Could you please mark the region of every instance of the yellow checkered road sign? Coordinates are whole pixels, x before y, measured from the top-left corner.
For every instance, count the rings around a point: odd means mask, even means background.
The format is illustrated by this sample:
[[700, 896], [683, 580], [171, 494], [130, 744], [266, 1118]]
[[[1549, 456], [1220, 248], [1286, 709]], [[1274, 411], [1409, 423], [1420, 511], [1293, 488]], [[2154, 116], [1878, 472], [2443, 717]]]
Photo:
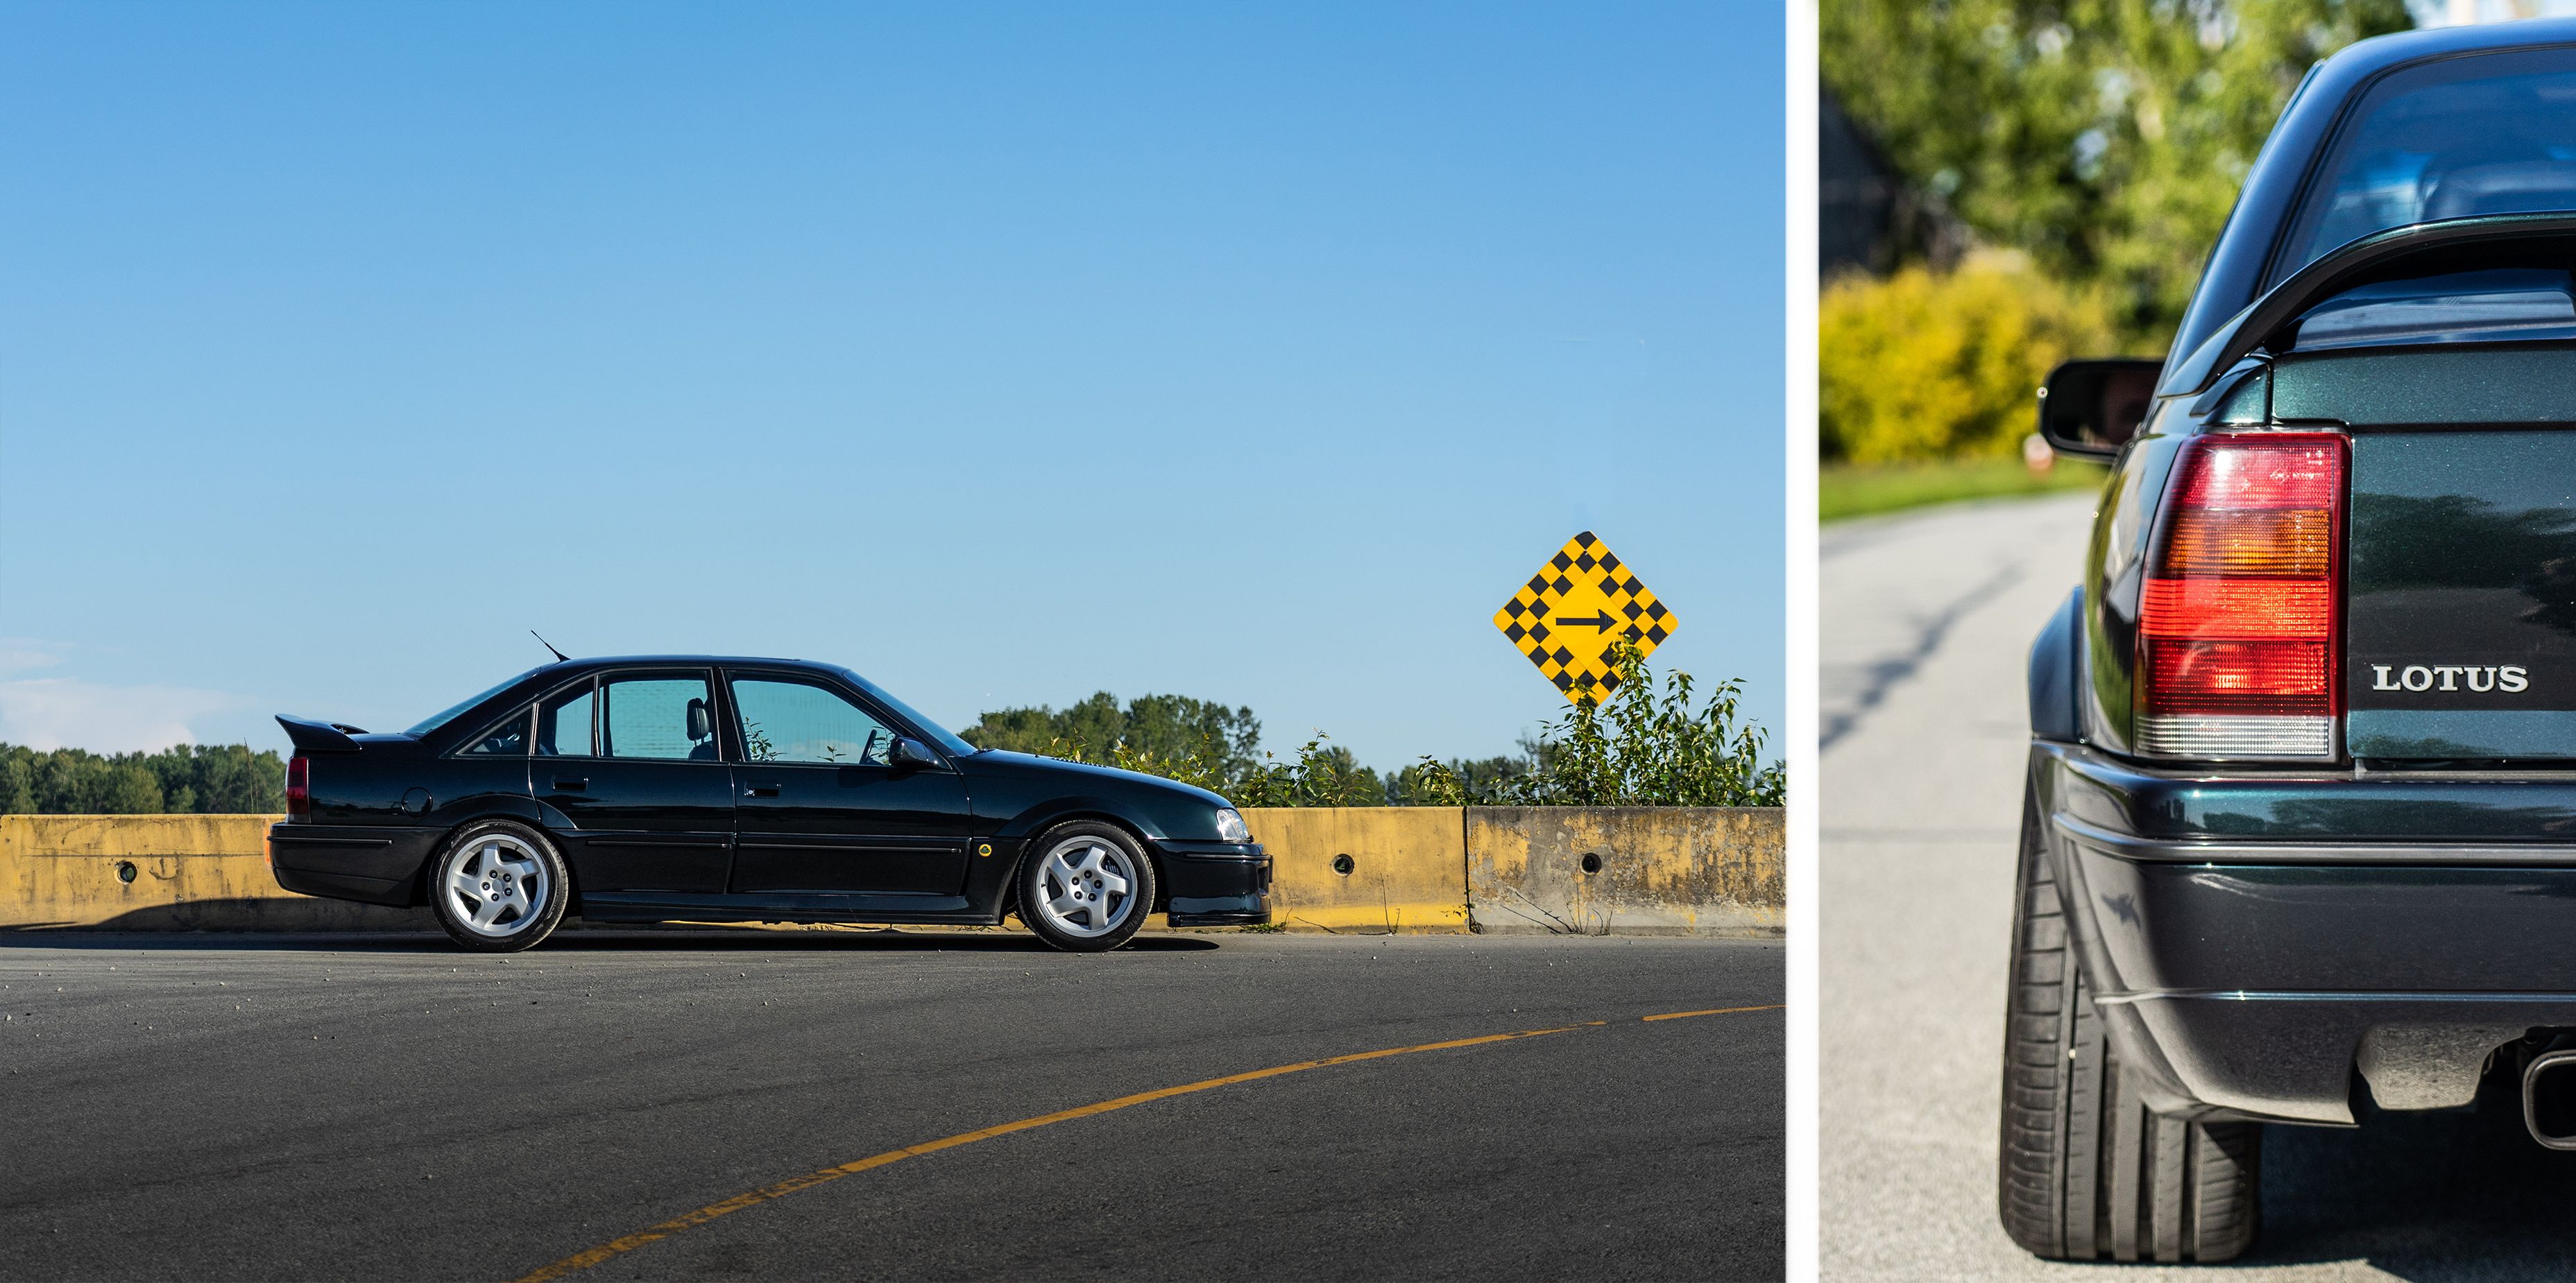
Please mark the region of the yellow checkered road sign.
[[1610, 651], [1622, 638], [1634, 644], [1641, 655], [1650, 653], [1677, 629], [1677, 619], [1594, 534], [1587, 531], [1574, 536], [1494, 617], [1494, 623], [1571, 702], [1579, 702], [1587, 677], [1598, 696], [1606, 697], [1619, 683], [1610, 663]]

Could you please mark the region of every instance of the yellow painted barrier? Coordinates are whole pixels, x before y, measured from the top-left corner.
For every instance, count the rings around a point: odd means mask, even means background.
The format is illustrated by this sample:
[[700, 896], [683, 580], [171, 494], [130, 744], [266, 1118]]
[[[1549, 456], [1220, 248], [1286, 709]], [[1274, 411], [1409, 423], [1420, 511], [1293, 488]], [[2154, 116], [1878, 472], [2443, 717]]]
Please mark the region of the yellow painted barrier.
[[1371, 934], [1463, 933], [1469, 930], [1462, 812], [1456, 807], [1382, 807], [1374, 808], [1254, 808], [1242, 812], [1253, 835], [1271, 853], [1273, 922], [1288, 929]]
[[[1273, 857], [1273, 922], [1287, 930], [1366, 934], [1540, 931], [1574, 934], [1766, 935], [1782, 929], [1784, 828], [1778, 809], [1472, 808], [1251, 808], [1245, 820]], [[40, 816], [0, 815], [0, 929], [365, 931], [434, 929], [425, 913], [293, 895], [276, 886], [265, 859], [264, 836], [273, 815]]]
[[1473, 918], [1477, 931], [1641, 935], [1774, 936], [1783, 931], [1785, 909], [1784, 812], [1779, 808], [1629, 808], [1533, 807], [1468, 809], [1465, 828]]
[[400, 930], [432, 927], [420, 912], [295, 896], [276, 885], [265, 860], [265, 833], [274, 815], [0, 815], [0, 929], [93, 928], [128, 930]]

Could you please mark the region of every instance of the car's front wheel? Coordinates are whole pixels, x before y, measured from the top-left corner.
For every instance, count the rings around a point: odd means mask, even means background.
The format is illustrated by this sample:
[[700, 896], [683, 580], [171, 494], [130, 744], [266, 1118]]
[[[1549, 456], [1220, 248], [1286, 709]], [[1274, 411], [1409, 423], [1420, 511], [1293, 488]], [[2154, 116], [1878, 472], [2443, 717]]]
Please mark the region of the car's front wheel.
[[462, 947], [480, 952], [509, 952], [527, 949], [545, 939], [562, 919], [570, 883], [564, 863], [551, 842], [533, 828], [507, 820], [477, 822], [460, 829], [443, 849], [430, 873], [429, 899], [440, 926]]
[[1135, 839], [1114, 825], [1079, 821], [1051, 830], [1034, 843], [1020, 870], [1018, 888], [1019, 914], [1032, 931], [1052, 946], [1070, 951], [1099, 952], [1115, 949], [1133, 937], [1151, 911], [1156, 891], [1154, 868]]
[[2246, 1122], [2200, 1122], [2154, 1113], [2143, 1103], [2108, 1040], [2069, 933], [2058, 885], [2044, 849], [2036, 806], [2026, 801], [2004, 1056], [1999, 1198], [2003, 1227], [2020, 1246], [2043, 1257], [2080, 1260], [2212, 1262], [2232, 1259], [2252, 1244], [2258, 1219], [2260, 1125]]

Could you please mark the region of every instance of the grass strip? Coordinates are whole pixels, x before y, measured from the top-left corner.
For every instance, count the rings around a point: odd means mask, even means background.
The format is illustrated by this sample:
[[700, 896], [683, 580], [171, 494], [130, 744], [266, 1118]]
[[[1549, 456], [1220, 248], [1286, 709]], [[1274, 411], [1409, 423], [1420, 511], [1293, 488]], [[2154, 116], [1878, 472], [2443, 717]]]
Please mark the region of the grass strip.
[[1979, 498], [2099, 489], [2108, 470], [2096, 463], [2060, 458], [2047, 473], [2034, 474], [2017, 458], [1960, 459], [1884, 465], [1823, 464], [1819, 478], [1819, 519], [1824, 522]]

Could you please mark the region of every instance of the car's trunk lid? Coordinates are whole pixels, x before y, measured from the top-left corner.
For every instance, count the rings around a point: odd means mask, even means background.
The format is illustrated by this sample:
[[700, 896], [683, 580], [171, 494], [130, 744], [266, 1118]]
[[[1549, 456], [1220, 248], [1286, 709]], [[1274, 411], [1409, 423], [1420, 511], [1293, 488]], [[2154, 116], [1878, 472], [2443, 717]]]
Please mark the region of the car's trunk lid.
[[2271, 413], [2274, 422], [2340, 422], [2352, 432], [2344, 665], [2346, 751], [2356, 758], [2408, 762], [2576, 759], [2576, 341], [2494, 342], [2288, 353], [2274, 366]]

